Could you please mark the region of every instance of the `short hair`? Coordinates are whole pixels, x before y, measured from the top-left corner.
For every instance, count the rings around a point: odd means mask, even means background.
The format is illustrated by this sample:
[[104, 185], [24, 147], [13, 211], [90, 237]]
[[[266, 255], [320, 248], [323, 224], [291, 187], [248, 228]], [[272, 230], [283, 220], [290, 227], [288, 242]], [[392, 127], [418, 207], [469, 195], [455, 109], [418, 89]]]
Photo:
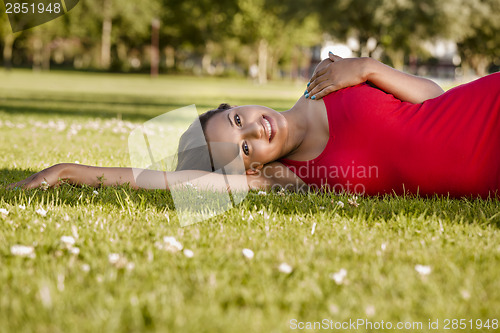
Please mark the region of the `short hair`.
[[[215, 115], [219, 113], [232, 108], [229, 104], [223, 103], [215, 109], [210, 110], [200, 115], [189, 127], [182, 135], [179, 141], [177, 156], [177, 165], [175, 171], [188, 170], [198, 170], [212, 172], [217, 170], [208, 146], [208, 140], [206, 140], [206, 130], [207, 122]], [[206, 144], [200, 145], [200, 137], [202, 133]]]

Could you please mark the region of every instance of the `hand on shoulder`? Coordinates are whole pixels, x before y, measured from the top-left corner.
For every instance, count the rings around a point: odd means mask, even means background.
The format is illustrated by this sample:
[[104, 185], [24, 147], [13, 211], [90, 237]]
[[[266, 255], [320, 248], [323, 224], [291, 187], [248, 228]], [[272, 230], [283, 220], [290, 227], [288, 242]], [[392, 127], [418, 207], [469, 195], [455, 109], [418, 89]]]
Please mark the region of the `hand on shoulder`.
[[369, 58], [342, 58], [330, 52], [329, 58], [322, 61], [317, 67], [314, 74], [309, 82], [306, 93], [306, 98], [310, 98], [314, 100], [318, 100], [335, 91], [362, 83], [366, 81], [368, 64], [372, 60]]

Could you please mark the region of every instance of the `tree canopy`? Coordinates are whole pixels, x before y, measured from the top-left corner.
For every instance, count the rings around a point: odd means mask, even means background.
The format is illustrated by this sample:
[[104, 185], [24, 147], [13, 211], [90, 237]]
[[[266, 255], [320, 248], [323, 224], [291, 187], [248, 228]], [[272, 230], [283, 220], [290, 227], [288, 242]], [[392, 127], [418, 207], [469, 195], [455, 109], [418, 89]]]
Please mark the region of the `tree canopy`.
[[177, 71], [212, 74], [248, 73], [252, 66], [258, 69], [258, 80], [263, 83], [268, 78], [285, 73], [294, 76], [311, 61], [311, 47], [322, 44], [326, 36], [338, 43], [344, 43], [349, 39], [357, 41], [354, 51], [358, 56], [372, 56], [385, 59], [397, 67], [401, 67], [410, 59], [430, 57], [424, 45], [441, 39], [456, 43], [463, 65], [483, 75], [491, 64], [500, 65], [500, 1], [496, 0], [315, 0], [296, 0], [289, 3], [276, 0], [152, 0], [140, 2], [129, 0], [83, 0], [67, 14], [43, 25], [14, 34], [10, 29], [4, 8], [0, 7], [0, 58], [4, 66], [32, 66], [36, 68], [48, 68], [51, 64], [75, 68], [120, 71], [140, 71], [149, 69], [151, 49], [151, 24], [154, 19], [160, 19], [160, 68], [162, 72]]

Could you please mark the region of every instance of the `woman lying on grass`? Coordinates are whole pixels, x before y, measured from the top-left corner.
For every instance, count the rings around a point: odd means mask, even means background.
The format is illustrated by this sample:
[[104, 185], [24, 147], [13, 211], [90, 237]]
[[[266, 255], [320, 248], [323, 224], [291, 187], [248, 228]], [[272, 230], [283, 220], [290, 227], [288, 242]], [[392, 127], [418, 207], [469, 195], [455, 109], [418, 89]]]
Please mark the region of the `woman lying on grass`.
[[[278, 186], [296, 190], [309, 187], [324, 188], [335, 191], [374, 195], [390, 193], [400, 194], [413, 193], [424, 195], [478, 196], [485, 197], [498, 195], [500, 187], [500, 73], [495, 73], [445, 92], [432, 81], [402, 73], [370, 58], [343, 59], [330, 53], [330, 58], [320, 63], [304, 94], [290, 110], [279, 113], [267, 107], [252, 105], [234, 107], [224, 104], [200, 116], [197, 128], [194, 124], [183, 134], [180, 141], [177, 168], [175, 172], [143, 170], [138, 177], [132, 168], [113, 168], [66, 164], [55, 165], [10, 186], [26, 188], [45, 186], [56, 186], [63, 182], [76, 185], [107, 186], [128, 183], [134, 188], [169, 189], [189, 182], [197, 187], [224, 191], [229, 190], [268, 189]], [[222, 174], [214, 171], [225, 163], [215, 163], [215, 145], [222, 142], [237, 147], [239, 157], [242, 166], [237, 174]], [[210, 148], [210, 154], [201, 154], [194, 139], [200, 126]]]

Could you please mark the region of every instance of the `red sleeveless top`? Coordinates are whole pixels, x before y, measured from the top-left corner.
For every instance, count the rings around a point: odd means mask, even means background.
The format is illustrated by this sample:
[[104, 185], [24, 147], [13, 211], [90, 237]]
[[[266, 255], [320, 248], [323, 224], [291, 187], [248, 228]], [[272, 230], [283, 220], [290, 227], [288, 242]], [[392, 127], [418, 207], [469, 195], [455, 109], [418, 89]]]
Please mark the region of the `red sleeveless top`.
[[365, 84], [339, 90], [323, 98], [327, 111], [329, 126], [329, 139], [323, 152], [314, 159], [307, 161], [279, 160], [309, 185], [320, 188], [325, 187], [336, 192], [346, 192], [373, 195], [391, 193], [399, 194], [408, 193], [450, 195], [454, 197], [500, 195], [500, 73], [496, 73], [450, 90], [440, 96], [418, 104], [403, 102], [389, 94]]

